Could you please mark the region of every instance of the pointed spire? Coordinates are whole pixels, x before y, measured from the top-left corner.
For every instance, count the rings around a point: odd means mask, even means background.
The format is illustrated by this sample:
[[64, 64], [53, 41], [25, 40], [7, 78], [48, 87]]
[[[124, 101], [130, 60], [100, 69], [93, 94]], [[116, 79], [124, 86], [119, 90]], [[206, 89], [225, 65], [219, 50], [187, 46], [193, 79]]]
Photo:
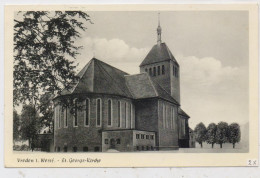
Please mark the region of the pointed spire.
[[161, 43], [161, 34], [162, 30], [160, 26], [160, 11], [158, 14], [158, 21], [157, 34], [157, 44], [160, 45]]

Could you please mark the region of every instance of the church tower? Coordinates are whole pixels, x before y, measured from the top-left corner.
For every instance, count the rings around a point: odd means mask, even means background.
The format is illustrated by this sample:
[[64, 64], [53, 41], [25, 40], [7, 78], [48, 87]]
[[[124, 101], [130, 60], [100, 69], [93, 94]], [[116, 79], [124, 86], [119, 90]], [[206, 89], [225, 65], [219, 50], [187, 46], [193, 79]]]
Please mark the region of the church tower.
[[177, 61], [167, 46], [161, 39], [162, 29], [160, 25], [160, 18], [158, 13], [157, 41], [157, 44], [155, 44], [145, 58], [140, 65], [140, 72], [147, 72], [155, 82], [156, 82], [166, 91], [177, 101], [180, 103], [180, 80], [179, 65]]

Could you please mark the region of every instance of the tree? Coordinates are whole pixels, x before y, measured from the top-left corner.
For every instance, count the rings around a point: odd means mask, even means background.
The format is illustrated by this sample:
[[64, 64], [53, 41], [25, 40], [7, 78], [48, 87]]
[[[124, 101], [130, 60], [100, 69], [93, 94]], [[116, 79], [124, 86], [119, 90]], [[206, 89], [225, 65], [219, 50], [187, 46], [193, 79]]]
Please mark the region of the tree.
[[38, 115], [36, 110], [34, 106], [30, 105], [24, 105], [22, 110], [21, 119], [21, 128], [20, 130], [21, 134], [21, 138], [24, 140], [28, 140], [29, 142], [29, 146], [31, 149], [31, 144], [33, 141], [33, 140], [37, 138], [37, 134], [39, 133], [39, 115]]
[[207, 129], [206, 138], [206, 142], [212, 145], [212, 149], [213, 148], [215, 143], [216, 143], [216, 137], [217, 125], [214, 123], [212, 123], [208, 125]]
[[233, 144], [233, 148], [235, 148], [235, 143], [238, 143], [239, 142], [241, 137], [241, 133], [239, 124], [235, 123], [233, 123], [229, 125], [229, 132], [228, 136], [229, 142]]
[[14, 105], [22, 103], [29, 103], [38, 109], [40, 96], [45, 93], [58, 94], [64, 88], [69, 89], [78, 78], [76, 77], [74, 69], [75, 69], [74, 61], [78, 53], [78, 50], [82, 48], [81, 46], [76, 46], [74, 43], [79, 36], [80, 38], [80, 32], [86, 30], [85, 23], [89, 21], [90, 23], [90, 18], [85, 12], [77, 11], [23, 11], [25, 12], [20, 12], [15, 16], [14, 25], [14, 80], [13, 84], [14, 88]]
[[222, 148], [222, 144], [227, 142], [228, 140], [228, 128], [229, 128], [227, 123], [225, 122], [219, 122], [217, 126], [216, 137], [216, 143], [220, 144], [220, 148]]
[[13, 145], [15, 145], [15, 141], [19, 140], [19, 132], [20, 122], [20, 118], [17, 112], [15, 111], [13, 111]]
[[202, 143], [206, 140], [206, 133], [207, 131], [205, 126], [202, 122], [198, 124], [197, 124], [194, 130], [195, 136], [195, 140], [201, 145], [201, 149], [203, 147]]
[[[24, 11], [16, 13], [14, 21], [14, 51], [13, 94], [14, 98], [13, 99], [14, 106], [21, 104], [29, 104], [42, 113], [44, 117], [42, 118], [43, 124], [47, 124], [50, 120], [52, 113], [49, 109], [50, 102], [41, 102], [40, 100], [45, 97], [45, 94], [54, 96], [55, 95], [59, 95], [62, 89], [68, 89], [68, 91], [79, 78], [75, 75], [75, 67], [74, 60], [82, 47], [75, 44], [76, 39], [80, 37], [81, 32], [86, 31], [86, 22], [92, 23], [87, 13], [80, 11]], [[44, 109], [48, 109], [45, 112]]]
[[44, 127], [49, 127], [49, 131], [52, 132], [53, 132], [52, 128], [51, 128], [53, 125], [53, 119], [54, 109], [52, 100], [53, 96], [51, 93], [46, 93], [41, 96], [40, 101], [41, 105], [39, 107], [39, 112], [43, 115], [40, 118], [41, 126]]

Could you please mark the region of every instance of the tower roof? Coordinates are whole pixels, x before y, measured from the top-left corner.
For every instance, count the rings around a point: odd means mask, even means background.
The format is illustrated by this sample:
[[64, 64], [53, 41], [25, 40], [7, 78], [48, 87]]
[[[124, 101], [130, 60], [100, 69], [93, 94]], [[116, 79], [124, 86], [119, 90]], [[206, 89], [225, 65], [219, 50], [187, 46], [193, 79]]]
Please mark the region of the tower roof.
[[178, 66], [178, 62], [177, 61], [171, 52], [166, 44], [167, 43], [162, 43], [154, 45], [150, 51], [140, 65], [141, 66], [165, 61], [170, 60], [174, 61]]

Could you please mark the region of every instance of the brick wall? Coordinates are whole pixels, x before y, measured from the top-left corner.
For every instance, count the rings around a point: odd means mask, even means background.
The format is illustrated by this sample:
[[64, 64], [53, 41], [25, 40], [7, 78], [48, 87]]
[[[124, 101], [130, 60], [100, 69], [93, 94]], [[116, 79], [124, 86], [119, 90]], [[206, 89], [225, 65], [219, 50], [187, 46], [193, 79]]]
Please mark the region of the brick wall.
[[[119, 129], [126, 128], [125, 125], [126, 121], [125, 118], [129, 119], [128, 120], [127, 128], [133, 127], [135, 126], [134, 119], [134, 107], [131, 99], [124, 98], [115, 96], [106, 95], [102, 95], [96, 94], [97, 95], [89, 94], [91, 95], [86, 95], [82, 96], [89, 99], [90, 103], [89, 126], [85, 126], [84, 121], [84, 111], [77, 111], [78, 119], [78, 126], [76, 127], [73, 126], [74, 115], [69, 112], [67, 113], [68, 121], [68, 126], [66, 129], [64, 126], [64, 112], [61, 112], [60, 118], [61, 120], [61, 128], [58, 127], [58, 123], [57, 114], [55, 119], [54, 140], [54, 145], [56, 148], [60, 147], [61, 152], [66, 145], [69, 152], [73, 151], [73, 147], [77, 147], [77, 151], [83, 151], [83, 147], [88, 147], [88, 151], [94, 151], [95, 147], [99, 147], [100, 152], [102, 149], [102, 129]], [[100, 98], [102, 103], [101, 126], [96, 125], [97, 98]], [[108, 102], [109, 98], [112, 102], [112, 125], [108, 127]], [[121, 125], [122, 126], [118, 127], [118, 109], [117, 104], [119, 100], [121, 104]], [[129, 109], [132, 103], [132, 118], [130, 123], [130, 114]], [[127, 117], [125, 117], [125, 103], [127, 103]], [[74, 97], [77, 98], [77, 96]]]
[[[159, 100], [158, 103], [158, 109], [159, 113], [158, 118], [158, 131], [159, 145], [159, 149], [173, 149], [178, 148], [178, 123], [177, 106], [163, 100]], [[163, 111], [166, 107], [166, 112], [164, 111], [163, 113]], [[165, 115], [165, 116], [162, 115], [166, 114]], [[164, 116], [165, 118], [165, 119], [163, 118]], [[172, 122], [172, 126], [171, 124]]]

